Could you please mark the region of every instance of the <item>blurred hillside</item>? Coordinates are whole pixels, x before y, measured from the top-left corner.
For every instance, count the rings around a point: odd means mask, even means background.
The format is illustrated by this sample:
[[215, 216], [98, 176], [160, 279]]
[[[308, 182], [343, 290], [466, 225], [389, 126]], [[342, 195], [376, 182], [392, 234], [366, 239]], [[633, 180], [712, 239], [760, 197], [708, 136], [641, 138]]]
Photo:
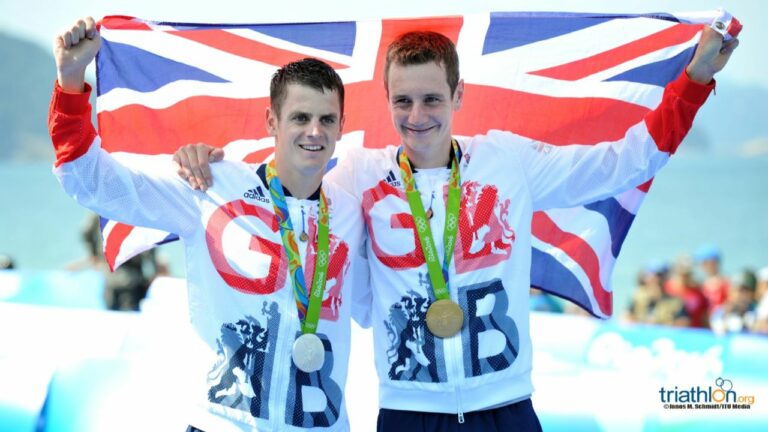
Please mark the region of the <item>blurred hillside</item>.
[[[50, 147], [46, 123], [48, 104], [55, 78], [55, 68], [52, 55], [38, 45], [11, 35], [0, 33], [0, 57], [5, 65], [0, 69], [0, 90], [5, 97], [0, 100], [0, 130], [2, 134], [0, 145], [0, 161], [52, 161], [53, 153]], [[716, 93], [701, 110], [694, 126], [681, 150], [685, 153], [738, 154], [752, 155], [768, 153], [768, 124], [765, 120], [765, 114], [768, 110], [768, 89], [754, 86], [744, 86], [729, 82], [719, 82]]]
[[55, 78], [55, 69], [52, 55], [35, 44], [0, 32], [0, 56], [3, 60], [3, 65], [0, 69], [0, 93], [3, 97], [0, 101], [0, 130], [2, 134], [0, 145], [0, 160], [9, 161], [53, 160], [53, 154], [47, 132], [46, 122], [48, 103]]
[[[683, 148], [707, 151], [716, 154], [736, 154], [747, 155], [768, 154], [768, 123], [765, 116], [768, 111], [768, 88], [741, 85], [737, 83], [724, 81], [718, 81], [715, 91], [700, 111], [697, 117], [692, 130], [687, 138]], [[702, 142], [694, 142], [700, 138]]]

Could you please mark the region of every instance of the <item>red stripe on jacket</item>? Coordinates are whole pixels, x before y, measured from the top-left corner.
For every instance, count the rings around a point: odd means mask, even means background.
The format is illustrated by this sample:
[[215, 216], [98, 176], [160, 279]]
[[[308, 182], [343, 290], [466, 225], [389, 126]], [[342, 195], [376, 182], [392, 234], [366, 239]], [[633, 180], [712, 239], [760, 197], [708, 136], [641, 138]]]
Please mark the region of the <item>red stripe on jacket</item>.
[[91, 121], [91, 106], [89, 102], [92, 87], [86, 83], [83, 93], [70, 93], [63, 90], [56, 81], [49, 109], [48, 120], [48, 127], [56, 155], [55, 166], [58, 167], [64, 163], [73, 161], [86, 153], [96, 136], [96, 131]]
[[[715, 87], [714, 79], [708, 84], [704, 85], [691, 81], [684, 70], [679, 77], [667, 85], [664, 91], [662, 100], [658, 107], [646, 116], [645, 120], [649, 133], [660, 151], [674, 154], [676, 150], [692, 126], [693, 120], [697, 112], [706, 100], [709, 94]], [[675, 111], [680, 114], [675, 115]]]

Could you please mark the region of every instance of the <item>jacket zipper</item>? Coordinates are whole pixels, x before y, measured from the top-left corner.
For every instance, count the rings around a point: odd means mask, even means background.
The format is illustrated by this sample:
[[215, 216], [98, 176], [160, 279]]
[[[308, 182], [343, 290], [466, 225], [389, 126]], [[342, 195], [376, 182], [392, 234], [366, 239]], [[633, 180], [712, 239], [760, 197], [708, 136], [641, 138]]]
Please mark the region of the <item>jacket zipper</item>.
[[[277, 396], [274, 400], [270, 400], [271, 407], [270, 412], [274, 416], [271, 420], [274, 430], [279, 430], [285, 426], [283, 422], [284, 415], [285, 399], [287, 396], [287, 386], [284, 386], [283, 371], [287, 370], [289, 375], [292, 364], [292, 359], [290, 355], [286, 355], [286, 347], [291, 347], [292, 343], [276, 343], [275, 352], [275, 362], [273, 368], [273, 381], [270, 387], [275, 389], [274, 395]], [[289, 317], [284, 324], [292, 328], [292, 321]], [[296, 331], [285, 333], [290, 337]], [[280, 366], [285, 364], [287, 359], [289, 367]], [[286, 310], [285, 307], [280, 309]], [[279, 336], [275, 340], [279, 340]]]
[[458, 422], [459, 424], [463, 424], [465, 422], [462, 404], [461, 393], [461, 391], [458, 385], [456, 387], [457, 402]]
[[[274, 426], [274, 430], [280, 430], [287, 427], [284, 420], [285, 415], [286, 399], [288, 395], [289, 382], [284, 383], [284, 370], [288, 375], [288, 380], [291, 379], [290, 372], [293, 367], [292, 348], [297, 334], [301, 328], [296, 309], [292, 289], [291, 291], [292, 284], [282, 290], [288, 293], [280, 298], [286, 298], [287, 307], [283, 308], [287, 313], [285, 315], [285, 325], [289, 326], [289, 330], [286, 334], [289, 341], [277, 344], [275, 355], [275, 362], [273, 368], [277, 370], [273, 375], [274, 380], [271, 387], [275, 389], [276, 400], [269, 402], [273, 409], [269, 413], [278, 413], [271, 422]], [[297, 212], [296, 208], [299, 204], [293, 202], [289, 204], [289, 217], [294, 227], [294, 231], [297, 226], [291, 216], [291, 210]], [[306, 254], [301, 267], [306, 268]], [[288, 270], [287, 278], [290, 280], [291, 276]], [[295, 322], [299, 322], [298, 326], [294, 325]], [[296, 321], [291, 316], [297, 317]]]
[[[461, 383], [463, 382], [462, 365], [462, 345], [461, 331], [452, 337], [448, 344], [450, 349], [450, 352], [454, 354], [451, 363], [451, 369], [449, 373], [449, 380], [452, 380], [454, 384], [454, 391], [456, 395], [457, 419], [459, 424], [464, 424], [464, 416], [462, 399], [461, 394]], [[457, 294], [452, 297], [456, 298]]]

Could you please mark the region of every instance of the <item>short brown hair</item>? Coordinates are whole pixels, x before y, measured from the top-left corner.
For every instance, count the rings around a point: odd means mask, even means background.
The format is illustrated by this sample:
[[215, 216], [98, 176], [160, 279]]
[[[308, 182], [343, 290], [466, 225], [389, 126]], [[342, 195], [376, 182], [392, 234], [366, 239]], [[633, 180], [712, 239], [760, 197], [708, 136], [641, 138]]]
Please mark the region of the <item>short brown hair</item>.
[[456, 89], [459, 81], [459, 59], [454, 43], [448, 38], [440, 33], [429, 31], [414, 31], [403, 34], [389, 45], [386, 58], [384, 74], [384, 82], [385, 88], [388, 92], [388, 84], [389, 70], [392, 63], [396, 63], [403, 66], [424, 64], [431, 61], [445, 68], [447, 80], [452, 97]]
[[320, 60], [312, 58], [304, 58], [287, 64], [276, 71], [272, 78], [270, 88], [270, 107], [279, 119], [281, 107], [287, 96], [287, 85], [292, 84], [300, 84], [324, 92], [328, 90], [337, 92], [340, 105], [340, 116], [344, 114], [344, 87], [341, 78], [331, 66]]

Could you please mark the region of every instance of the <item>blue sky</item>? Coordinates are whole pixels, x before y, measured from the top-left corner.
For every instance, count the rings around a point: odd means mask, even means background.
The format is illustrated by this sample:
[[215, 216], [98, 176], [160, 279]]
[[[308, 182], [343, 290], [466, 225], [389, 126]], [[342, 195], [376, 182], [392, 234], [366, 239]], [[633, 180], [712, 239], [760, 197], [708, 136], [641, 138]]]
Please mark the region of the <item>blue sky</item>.
[[107, 0], [72, 0], [52, 2], [42, 8], [38, 2], [25, 2], [18, 0], [0, 0], [0, 31], [21, 36], [31, 40], [48, 49], [53, 36], [80, 16], [127, 15], [156, 20], [196, 22], [249, 22], [340, 21], [389, 17], [428, 16], [493, 11], [527, 10], [626, 13], [695, 11], [715, 9], [722, 6], [741, 20], [745, 27], [741, 37], [741, 45], [728, 66], [719, 76], [720, 80], [759, 85], [768, 90], [768, 50], [762, 42], [768, 40], [768, 6], [764, 0], [645, 0], [641, 1], [589, 0], [572, 1], [554, 0], [524, 1], [502, 0], [385, 0], [373, 3], [363, 0], [318, 1], [314, 0], [292, 0], [283, 3], [252, 0], [220, 0], [215, 3], [171, 0], [166, 1], [150, 0], [113, 1]]

